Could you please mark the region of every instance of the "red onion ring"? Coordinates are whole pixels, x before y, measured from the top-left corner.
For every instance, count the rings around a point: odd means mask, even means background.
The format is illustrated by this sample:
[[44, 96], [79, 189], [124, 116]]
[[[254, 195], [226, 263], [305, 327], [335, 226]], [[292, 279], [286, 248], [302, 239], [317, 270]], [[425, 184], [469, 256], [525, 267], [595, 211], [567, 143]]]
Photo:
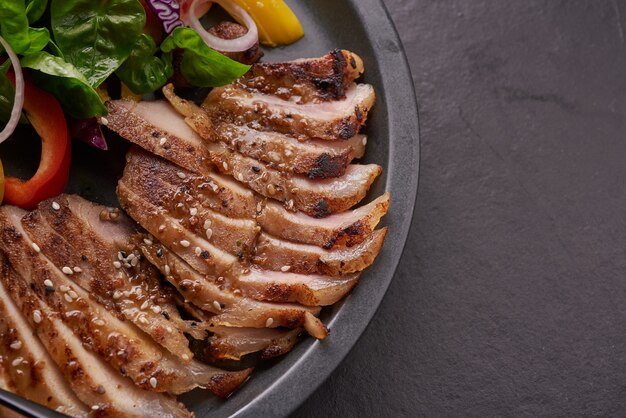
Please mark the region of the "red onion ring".
[[247, 12], [242, 8], [231, 0], [212, 0], [228, 12], [232, 16], [244, 24], [248, 31], [246, 34], [238, 38], [228, 40], [217, 37], [207, 32], [200, 22], [195, 12], [197, 7], [204, 4], [207, 0], [193, 0], [189, 10], [190, 12], [187, 17], [189, 25], [198, 33], [209, 47], [221, 52], [239, 52], [248, 50], [258, 42], [258, 30], [256, 24]]
[[0, 144], [12, 135], [16, 128], [20, 119], [22, 113], [24, 100], [24, 83], [21, 65], [18, 58], [8, 43], [0, 35], [0, 42], [9, 56], [15, 75], [15, 93], [14, 102], [9, 121], [0, 133]]

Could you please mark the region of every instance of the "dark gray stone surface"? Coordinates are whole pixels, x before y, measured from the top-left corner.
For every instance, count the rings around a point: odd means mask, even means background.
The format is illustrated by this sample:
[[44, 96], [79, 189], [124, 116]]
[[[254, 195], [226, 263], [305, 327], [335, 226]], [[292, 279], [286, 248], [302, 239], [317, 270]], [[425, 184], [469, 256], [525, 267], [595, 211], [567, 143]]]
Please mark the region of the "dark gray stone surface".
[[418, 202], [409, 242], [397, 275], [376, 317], [353, 351], [325, 384], [294, 414], [298, 416], [382, 416], [623, 415], [626, 409], [626, 134], [626, 46], [625, 41], [626, 1], [465, 1], [385, 0], [404, 42], [412, 69], [420, 107], [422, 142], [422, 162]]

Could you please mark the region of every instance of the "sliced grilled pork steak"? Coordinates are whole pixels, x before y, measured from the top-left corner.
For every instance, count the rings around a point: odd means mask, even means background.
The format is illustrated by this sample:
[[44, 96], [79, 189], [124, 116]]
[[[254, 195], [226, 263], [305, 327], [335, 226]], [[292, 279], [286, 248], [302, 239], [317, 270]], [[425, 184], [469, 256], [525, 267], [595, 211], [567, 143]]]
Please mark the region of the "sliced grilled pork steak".
[[298, 336], [302, 330], [297, 328], [293, 330], [246, 328], [224, 327], [218, 326], [212, 328], [213, 336], [209, 338], [209, 345], [206, 349], [207, 353], [215, 358], [237, 360], [244, 356], [251, 353], [260, 352], [262, 359], [267, 359], [283, 355], [290, 351], [298, 340]]
[[27, 280], [3, 262], [0, 280], [30, 327], [41, 342], [78, 398], [90, 407], [93, 415], [100, 417], [131, 417], [142, 418], [148, 416], [183, 418], [192, 417], [191, 413], [173, 398], [165, 395], [140, 389], [86, 348], [83, 342], [61, 318], [65, 315], [55, 310], [41, 300], [30, 287]]
[[193, 172], [211, 174], [211, 166], [243, 183], [261, 195], [286, 202], [290, 209], [300, 210], [313, 216], [321, 217], [346, 210], [363, 199], [372, 183], [382, 170], [379, 165], [349, 165], [341, 177], [315, 181], [299, 175], [290, 176], [259, 161], [232, 151], [222, 143], [202, 143], [202, 139], [192, 130], [171, 106], [163, 102], [150, 102], [108, 101], [107, 105], [109, 109], [108, 127], [132, 142]]
[[236, 83], [249, 90], [267, 94], [271, 94], [286, 100], [301, 102], [306, 102], [337, 100], [344, 98], [346, 88], [363, 73], [364, 69], [362, 60], [359, 56], [349, 51], [336, 49], [321, 57], [302, 59], [280, 63], [257, 63], [243, 76]]
[[61, 313], [61, 318], [81, 339], [86, 345], [114, 367], [128, 376], [138, 385], [146, 389], [176, 393], [182, 393], [199, 386], [206, 387], [220, 396], [225, 396], [234, 390], [248, 375], [250, 370], [242, 372], [227, 372], [194, 362], [185, 365], [167, 352], [162, 350], [153, 340], [130, 323], [122, 321], [89, 296], [91, 295], [67, 277], [75, 274], [69, 265], [59, 269], [42, 254], [38, 246], [21, 226], [22, 211], [13, 207], [3, 206], [0, 210], [0, 249], [4, 251], [11, 264], [22, 277], [29, 277], [32, 282], [33, 291], [55, 311]]
[[[4, 284], [0, 280], [0, 356], [5, 367], [6, 376], [11, 382], [11, 391], [27, 399], [71, 416], [78, 417], [87, 416], [89, 410], [87, 406], [77, 398], [48, 353], [37, 337], [33, 333], [27, 320], [15, 305]], [[0, 251], [0, 276], [18, 280], [4, 255]]]
[[232, 123], [217, 121], [211, 121], [208, 114], [191, 102], [176, 96], [172, 84], [163, 87], [163, 92], [166, 98], [181, 115], [185, 116], [185, 120], [193, 130], [205, 140], [213, 142], [223, 142], [231, 149], [242, 154], [263, 162], [277, 169], [305, 175], [310, 178], [324, 178], [337, 177], [343, 175], [349, 163], [355, 158], [359, 158], [363, 156], [367, 140], [365, 136], [358, 134], [345, 141], [325, 141], [313, 139], [302, 141], [287, 135], [275, 132], [255, 130], [247, 126], [240, 126]]
[[219, 120], [256, 127], [292, 135], [327, 140], [346, 140], [356, 135], [361, 127], [366, 121], [368, 113], [375, 101], [375, 94], [372, 86], [367, 84], [353, 84], [347, 88], [344, 99], [316, 103], [314, 102], [301, 104], [272, 95], [249, 91], [235, 84], [217, 88], [211, 91], [202, 105], [203, 109], [215, 120]]

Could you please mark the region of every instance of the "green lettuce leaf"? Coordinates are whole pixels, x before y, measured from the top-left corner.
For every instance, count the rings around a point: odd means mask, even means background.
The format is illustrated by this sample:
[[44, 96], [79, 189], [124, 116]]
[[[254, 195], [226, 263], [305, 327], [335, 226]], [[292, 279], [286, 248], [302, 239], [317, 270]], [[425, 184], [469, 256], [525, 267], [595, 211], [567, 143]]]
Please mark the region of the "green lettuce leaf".
[[53, 94], [60, 102], [65, 112], [76, 118], [82, 119], [97, 116], [106, 115], [107, 109], [96, 91], [90, 85], [86, 78], [70, 63], [66, 62], [63, 58], [52, 55], [44, 51], [40, 51], [24, 57], [21, 61], [22, 67], [38, 70], [32, 73], [32, 77], [37, 85]]
[[28, 20], [31, 24], [37, 21], [41, 18], [45, 11], [49, 0], [26, 0], [26, 12]]
[[16, 54], [21, 54], [29, 48], [31, 42], [29, 32], [29, 23], [27, 18], [24, 0], [1, 0], [0, 13], [0, 33], [5, 40], [9, 43]]
[[97, 87], [124, 62], [131, 52], [138, 38], [142, 33], [146, 18], [145, 11], [138, 0], [52, 0], [50, 8], [52, 29], [56, 43], [62, 52], [66, 60], [82, 73], [92, 87]]
[[229, 58], [207, 46], [199, 35], [192, 29], [188, 28], [178, 27], [173, 31], [171, 35], [162, 42], [161, 47], [162, 51], [168, 54], [172, 54], [175, 49], [179, 48], [184, 50], [180, 68], [183, 76], [193, 85], [200, 87], [216, 87], [228, 84], [240, 77], [250, 69], [249, 65], [242, 64]]
[[164, 61], [154, 55], [157, 50], [157, 47], [152, 37], [146, 34], [142, 34], [138, 39], [136, 44], [129, 56], [115, 73], [123, 83], [127, 85], [132, 92], [136, 94], [144, 94], [153, 92], [163, 86], [172, 75], [174, 71], [167, 61]]

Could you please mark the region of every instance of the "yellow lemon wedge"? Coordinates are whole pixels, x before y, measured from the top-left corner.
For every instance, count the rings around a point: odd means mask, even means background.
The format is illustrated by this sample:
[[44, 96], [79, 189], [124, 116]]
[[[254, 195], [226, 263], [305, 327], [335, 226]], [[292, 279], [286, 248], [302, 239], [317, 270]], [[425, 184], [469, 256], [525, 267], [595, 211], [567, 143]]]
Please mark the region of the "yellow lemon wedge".
[[286, 3], [282, 0], [235, 0], [235, 2], [248, 12], [258, 27], [260, 42], [264, 45], [273, 47], [281, 45], [287, 45], [292, 43], [304, 36], [304, 31], [298, 19]]

